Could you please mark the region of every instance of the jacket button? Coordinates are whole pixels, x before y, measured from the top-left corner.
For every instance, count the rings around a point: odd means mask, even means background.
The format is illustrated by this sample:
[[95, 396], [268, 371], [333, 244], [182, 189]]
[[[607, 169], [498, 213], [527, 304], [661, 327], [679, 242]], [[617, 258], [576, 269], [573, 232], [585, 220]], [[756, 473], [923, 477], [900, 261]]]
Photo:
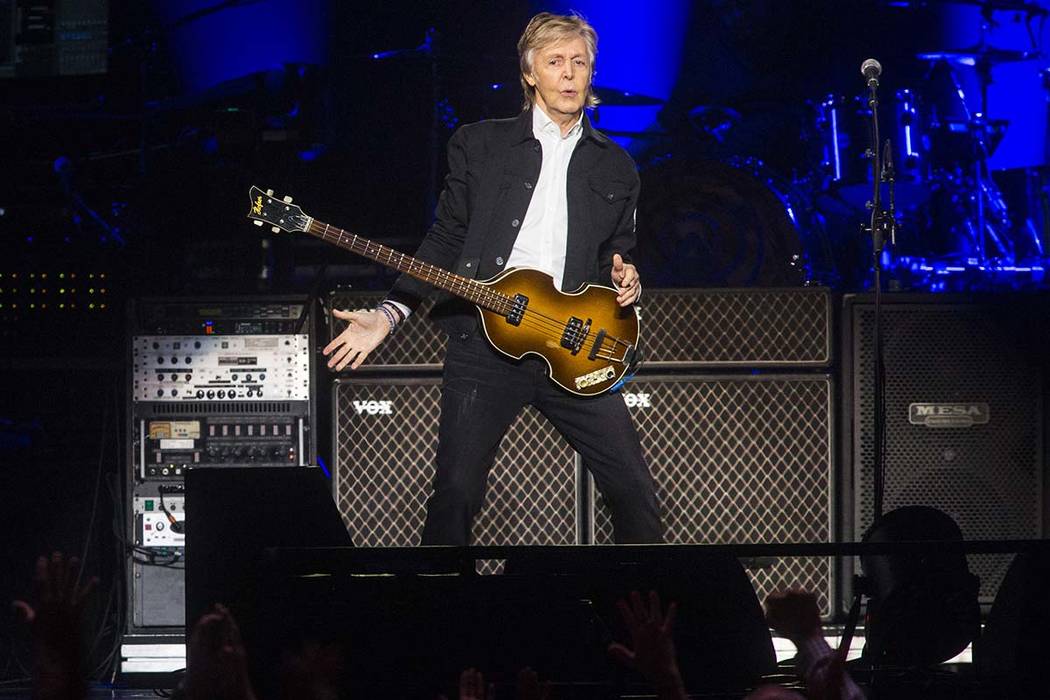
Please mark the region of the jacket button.
[[504, 263], [504, 259], [501, 257], [497, 257], [495, 261], [497, 266], [502, 266]]
[[511, 223], [512, 227], [518, 227], [520, 223], [519, 219], [514, 219]]
[[541, 146], [538, 142], [533, 145], [533, 150], [537, 152], [541, 151]]
[[526, 181], [524, 184], [525, 189], [530, 191], [533, 187], [533, 183]]
[[611, 201], [614, 199], [614, 193], [610, 193], [607, 195], [607, 199]]
[[472, 263], [471, 262], [467, 262], [465, 266], [468, 268], [470, 268], [472, 267]]
[[469, 333], [465, 332], [463, 332], [459, 334], [460, 339], [463, 340], [467, 340], [469, 337]]

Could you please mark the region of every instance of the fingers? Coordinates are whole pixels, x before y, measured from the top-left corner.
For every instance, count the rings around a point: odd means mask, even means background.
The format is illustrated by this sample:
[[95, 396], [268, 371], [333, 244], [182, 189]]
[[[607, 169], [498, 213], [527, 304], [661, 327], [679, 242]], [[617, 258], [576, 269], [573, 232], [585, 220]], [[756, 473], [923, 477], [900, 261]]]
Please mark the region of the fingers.
[[62, 553], [57, 551], [52, 553], [47, 562], [45, 586], [44, 595], [46, 600], [58, 600], [64, 589], [64, 584], [65, 570]]
[[636, 658], [634, 652], [623, 645], [618, 643], [612, 643], [607, 648], [608, 654], [617, 662], [629, 668], [636, 668]]
[[347, 364], [354, 360], [358, 352], [350, 344], [346, 344], [336, 351], [328, 362], [328, 367], [337, 371], [343, 370]]
[[623, 599], [619, 599], [616, 603], [616, 606], [620, 613], [621, 618], [628, 629], [633, 629], [638, 624], [634, 614]]
[[614, 272], [621, 272], [624, 268], [624, 264], [622, 256], [618, 253], [614, 253], [613, 258], [613, 268]]
[[619, 272], [614, 268], [612, 275], [614, 283], [616, 283], [619, 291], [617, 298], [617, 302], [622, 306], [626, 306], [637, 301], [640, 294], [640, 277], [634, 264], [625, 264]]
[[[347, 334], [348, 328], [339, 334], [326, 345], [322, 351], [325, 356], [330, 354], [340, 346], [347, 342]], [[337, 309], [333, 309], [332, 313], [336, 318], [347, 321], [352, 325], [357, 314], [361, 312], [357, 311], [348, 311]], [[332, 367], [331, 362], [328, 367]]]
[[359, 368], [364, 362], [369, 355], [369, 351], [360, 351], [357, 355], [355, 360], [351, 363], [351, 369], [355, 370]]
[[635, 616], [638, 621], [644, 624], [650, 622], [650, 611], [642, 602], [641, 594], [637, 591], [632, 591], [630, 595], [631, 605]]
[[66, 601], [75, 602], [78, 596], [77, 592], [80, 576], [80, 562], [79, 558], [74, 556], [67, 560], [64, 573], [63, 588], [62, 590]]
[[33, 581], [34, 590], [38, 600], [40, 600], [46, 595], [50, 595], [50, 591], [47, 590], [48, 586], [48, 581], [49, 561], [48, 557], [41, 555], [36, 559]]
[[32, 624], [36, 617], [36, 613], [33, 607], [25, 601], [20, 600], [12, 601], [12, 607], [21, 617], [23, 621], [29, 624]]

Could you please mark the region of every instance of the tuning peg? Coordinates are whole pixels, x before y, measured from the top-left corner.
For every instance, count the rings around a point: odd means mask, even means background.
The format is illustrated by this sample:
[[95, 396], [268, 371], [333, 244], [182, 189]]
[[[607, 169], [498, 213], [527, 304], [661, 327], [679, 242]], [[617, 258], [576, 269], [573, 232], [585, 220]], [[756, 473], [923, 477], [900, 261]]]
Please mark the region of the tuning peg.
[[266, 191], [266, 195], [271, 197], [274, 195], [274, 191], [271, 189], [267, 189]]
[[264, 225], [264, 222], [260, 220], [255, 220], [253, 221], [254, 225], [261, 227]]
[[292, 203], [293, 200], [291, 196], [285, 196], [283, 199], [284, 202], [289, 204]]
[[273, 233], [278, 233], [280, 232], [280, 228], [275, 226], [271, 229]]

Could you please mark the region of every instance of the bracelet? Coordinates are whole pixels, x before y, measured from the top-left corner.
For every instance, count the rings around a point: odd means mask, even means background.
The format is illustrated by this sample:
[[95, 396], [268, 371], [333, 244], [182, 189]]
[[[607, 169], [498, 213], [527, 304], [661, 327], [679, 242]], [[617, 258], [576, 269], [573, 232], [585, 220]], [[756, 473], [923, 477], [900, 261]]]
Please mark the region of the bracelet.
[[394, 333], [397, 327], [397, 321], [395, 317], [387, 307], [383, 305], [379, 305], [378, 310], [384, 314], [390, 326], [390, 334]]
[[396, 317], [397, 323], [399, 325], [405, 321], [406, 317], [404, 313], [398, 305], [393, 303], [388, 300], [384, 300], [381, 304], [382, 307], [386, 308], [394, 313]]

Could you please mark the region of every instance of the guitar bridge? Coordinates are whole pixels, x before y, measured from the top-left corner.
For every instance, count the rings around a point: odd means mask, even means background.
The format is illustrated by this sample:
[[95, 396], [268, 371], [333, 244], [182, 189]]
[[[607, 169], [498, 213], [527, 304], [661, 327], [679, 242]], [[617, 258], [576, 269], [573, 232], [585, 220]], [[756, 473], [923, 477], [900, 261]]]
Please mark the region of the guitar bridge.
[[589, 318], [585, 323], [582, 319], [575, 317], [571, 317], [564, 327], [560, 343], [562, 347], [570, 350], [573, 355], [578, 353], [588, 335], [592, 321]]
[[520, 294], [516, 294], [512, 303], [511, 309], [506, 316], [507, 323], [514, 326], [520, 326], [522, 320], [529, 301], [527, 296]]

